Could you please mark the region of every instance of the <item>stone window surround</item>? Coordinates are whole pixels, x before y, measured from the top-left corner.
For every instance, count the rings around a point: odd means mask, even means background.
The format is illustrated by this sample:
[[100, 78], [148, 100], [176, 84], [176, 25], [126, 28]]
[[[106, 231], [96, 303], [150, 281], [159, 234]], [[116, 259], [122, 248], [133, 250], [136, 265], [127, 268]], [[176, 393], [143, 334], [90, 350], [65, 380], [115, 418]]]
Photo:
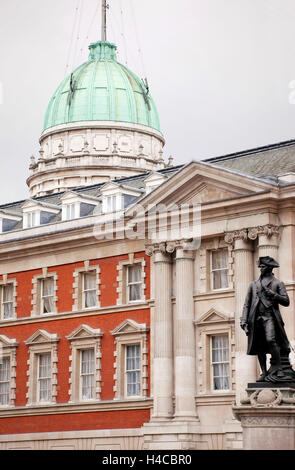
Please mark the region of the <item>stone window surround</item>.
[[0, 405], [1, 408], [13, 407], [15, 406], [16, 390], [16, 368], [17, 364], [16, 359], [16, 354], [18, 343], [15, 338], [9, 338], [5, 335], [0, 335], [0, 361], [2, 357], [10, 357], [10, 382], [9, 401], [9, 405]]
[[[3, 278], [0, 282], [0, 300], [1, 304], [0, 308], [1, 312], [1, 321], [6, 321], [14, 319], [16, 319], [16, 314], [17, 300], [16, 302], [17, 296], [17, 289], [18, 284], [16, 280], [17, 279], [8, 279], [8, 275], [7, 274], [3, 274]], [[2, 299], [2, 294], [1, 290], [2, 286], [5, 286], [9, 284], [13, 284], [13, 316], [10, 318], [5, 319], [2, 317], [3, 313], [1, 308], [2, 304], [1, 297]]]
[[133, 304], [145, 301], [146, 299], [145, 294], [146, 286], [145, 282], [146, 275], [145, 270], [146, 262], [144, 258], [135, 258], [134, 253], [130, 253], [128, 256], [128, 259], [120, 261], [119, 262], [117, 267], [118, 275], [116, 279], [118, 283], [118, 286], [116, 290], [118, 294], [117, 305], [122, 305], [127, 304], [127, 293], [126, 273], [127, 267], [133, 265], [137, 263], [141, 263], [142, 267], [142, 296], [140, 300], [133, 301], [129, 301], [128, 303]]
[[[100, 308], [100, 302], [99, 298], [101, 293], [99, 287], [101, 282], [100, 277], [100, 265], [90, 265], [90, 260], [84, 261], [84, 266], [80, 268], [76, 268], [73, 275], [74, 276], [73, 289], [73, 293], [72, 295], [74, 302], [72, 310], [74, 311], [81, 310], [88, 310], [98, 308]], [[92, 271], [96, 271], [96, 282], [97, 302], [97, 306], [88, 308], [82, 307], [82, 275]]]
[[[235, 340], [234, 331], [234, 317], [219, 312], [213, 308], [197, 321], [194, 322], [196, 327], [196, 342], [198, 363], [197, 364], [197, 375], [198, 379], [197, 386], [197, 395], [209, 395], [213, 396], [232, 393], [235, 388], [235, 372], [234, 349]], [[230, 378], [230, 388], [227, 390], [213, 390], [212, 382], [211, 361], [210, 363], [211, 353], [210, 347], [211, 345], [211, 337], [217, 335], [228, 335], [229, 348]]]
[[[69, 335], [67, 337], [71, 344], [70, 367], [69, 366], [70, 377], [69, 381], [70, 385], [69, 394], [69, 403], [82, 403], [100, 400], [101, 388], [102, 385], [101, 380], [101, 339], [103, 335], [100, 329], [94, 329], [87, 325], [82, 324]], [[83, 400], [81, 399], [80, 390], [80, 352], [86, 349], [94, 349], [95, 367], [95, 399]]]
[[[140, 324], [130, 319], [126, 319], [110, 333], [116, 338], [114, 339], [116, 348], [114, 354], [115, 359], [114, 366], [115, 373], [114, 374], [114, 378], [115, 384], [113, 389], [115, 393], [114, 400], [119, 400], [124, 399], [129, 400], [147, 397], [148, 389], [148, 358], [147, 335], [149, 328], [144, 324]], [[126, 393], [125, 368], [126, 350], [126, 345], [134, 345], [136, 344], [140, 344], [141, 352], [141, 397], [128, 397]]]
[[[33, 287], [31, 292], [32, 296], [31, 302], [32, 306], [31, 316], [44, 316], [53, 314], [57, 313], [56, 303], [58, 299], [57, 294], [58, 287], [57, 284], [58, 276], [56, 272], [48, 272], [48, 268], [44, 267], [42, 270], [42, 274], [36, 275], [34, 276], [32, 281]], [[54, 305], [54, 311], [49, 313], [41, 313], [41, 281], [49, 278], [53, 278], [54, 282], [54, 295], [53, 299]]]
[[58, 356], [57, 352], [59, 337], [55, 334], [51, 334], [44, 330], [39, 329], [29, 338], [24, 343], [28, 345], [29, 351], [29, 358], [27, 362], [29, 367], [27, 373], [28, 379], [27, 383], [28, 391], [26, 395], [27, 401], [27, 406], [39, 406], [48, 405], [48, 402], [38, 402], [37, 391], [38, 355], [44, 353], [51, 353], [51, 399], [50, 404], [56, 403], [57, 391], [57, 378], [58, 368], [57, 370]]
[[[204, 241], [201, 246], [199, 250], [199, 267], [198, 271], [199, 281], [202, 293], [215, 292], [219, 292], [234, 289], [234, 254], [232, 245], [228, 244], [221, 239], [215, 239], [211, 241]], [[211, 252], [220, 249], [228, 249], [228, 287], [221, 289], [212, 289], [211, 284]]]

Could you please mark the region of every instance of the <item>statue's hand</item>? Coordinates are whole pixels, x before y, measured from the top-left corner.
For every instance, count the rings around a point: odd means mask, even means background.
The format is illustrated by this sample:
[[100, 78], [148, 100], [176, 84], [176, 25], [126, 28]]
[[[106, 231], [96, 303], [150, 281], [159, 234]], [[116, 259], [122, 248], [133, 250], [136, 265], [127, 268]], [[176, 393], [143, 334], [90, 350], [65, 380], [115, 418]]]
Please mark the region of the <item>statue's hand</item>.
[[274, 298], [276, 294], [272, 289], [268, 288], [265, 289], [267, 297], [271, 298], [272, 299]]
[[244, 330], [246, 335], [248, 336], [249, 332], [248, 326], [247, 322], [241, 322], [240, 325], [243, 330]]

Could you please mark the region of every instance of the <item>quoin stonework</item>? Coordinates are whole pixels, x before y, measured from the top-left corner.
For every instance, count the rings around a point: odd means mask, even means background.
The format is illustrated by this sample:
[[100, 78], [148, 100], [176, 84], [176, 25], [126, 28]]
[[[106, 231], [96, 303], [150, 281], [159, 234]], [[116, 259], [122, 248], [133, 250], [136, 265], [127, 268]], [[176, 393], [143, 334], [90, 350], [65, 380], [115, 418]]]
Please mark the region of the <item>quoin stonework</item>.
[[[103, 39], [89, 46], [89, 58], [63, 80], [50, 100], [46, 113], [38, 157], [31, 157], [28, 178], [28, 199], [0, 205], [0, 449], [242, 449], [243, 445], [241, 424], [232, 407], [245, 402], [247, 384], [256, 380], [259, 374], [257, 359], [246, 355], [246, 337], [240, 326], [240, 318], [249, 283], [258, 277], [257, 259], [262, 256], [270, 256], [279, 261], [280, 267], [274, 274], [285, 282], [291, 306], [281, 309], [288, 337], [293, 345], [295, 337], [294, 303], [295, 299], [295, 140], [205, 160], [195, 160], [175, 167], [171, 158], [164, 159], [165, 140], [161, 132], [159, 117], [149, 89], [134, 73], [116, 60], [116, 46]], [[275, 392], [273, 401], [279, 405], [290, 399]], [[256, 407], [257, 396], [250, 397]]]

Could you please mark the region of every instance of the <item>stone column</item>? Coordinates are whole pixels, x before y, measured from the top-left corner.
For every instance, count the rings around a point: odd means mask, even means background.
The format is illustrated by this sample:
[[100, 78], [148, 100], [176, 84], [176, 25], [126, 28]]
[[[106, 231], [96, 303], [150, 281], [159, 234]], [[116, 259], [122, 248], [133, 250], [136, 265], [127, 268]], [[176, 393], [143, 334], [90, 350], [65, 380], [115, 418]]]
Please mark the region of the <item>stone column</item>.
[[249, 285], [254, 278], [253, 249], [253, 243], [248, 239], [247, 230], [242, 230], [234, 233], [226, 234], [225, 242], [233, 244], [235, 260], [234, 268], [235, 304], [235, 370], [236, 398], [238, 404], [242, 398], [245, 394], [248, 382], [255, 382], [257, 378], [257, 361], [256, 356], [251, 356], [247, 355], [247, 336], [240, 326], [240, 319]]
[[[258, 239], [259, 257], [266, 256], [270, 256], [274, 258], [274, 259], [278, 261], [278, 256], [279, 234], [279, 228], [271, 225], [266, 225], [268, 226], [261, 227], [258, 235]], [[279, 268], [276, 268], [274, 273], [277, 278], [279, 275]]]
[[193, 292], [194, 288], [193, 275], [194, 252], [184, 250], [185, 244], [181, 242], [176, 248], [176, 308], [174, 326], [174, 365], [175, 387], [175, 419], [183, 421], [196, 419], [195, 390], [196, 365], [195, 362], [195, 343], [194, 318], [194, 309]]
[[146, 250], [147, 255], [154, 253], [155, 281], [155, 306], [154, 323], [152, 326], [152, 332], [154, 336], [153, 376], [153, 391], [154, 407], [152, 416], [152, 420], [165, 420], [173, 417], [173, 359], [172, 312], [171, 296], [172, 292], [172, 275], [171, 256], [165, 252], [165, 243], [149, 246]]

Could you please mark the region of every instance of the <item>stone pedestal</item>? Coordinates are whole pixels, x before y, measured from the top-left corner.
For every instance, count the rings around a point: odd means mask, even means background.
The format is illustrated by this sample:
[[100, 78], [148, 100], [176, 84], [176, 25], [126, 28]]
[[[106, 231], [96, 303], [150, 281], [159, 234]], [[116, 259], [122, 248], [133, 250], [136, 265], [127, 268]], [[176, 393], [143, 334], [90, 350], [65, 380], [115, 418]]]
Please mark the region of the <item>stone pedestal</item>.
[[233, 406], [233, 412], [237, 419], [241, 422], [243, 433], [243, 450], [294, 450], [295, 446], [295, 382], [282, 384], [254, 383], [248, 384], [247, 393], [247, 398], [241, 402], [240, 406]]
[[197, 448], [197, 441], [200, 435], [200, 423], [196, 420], [195, 422], [191, 421], [176, 421], [168, 422], [166, 421], [155, 423], [150, 422], [143, 425], [142, 429], [144, 437], [144, 450], [193, 450]]

